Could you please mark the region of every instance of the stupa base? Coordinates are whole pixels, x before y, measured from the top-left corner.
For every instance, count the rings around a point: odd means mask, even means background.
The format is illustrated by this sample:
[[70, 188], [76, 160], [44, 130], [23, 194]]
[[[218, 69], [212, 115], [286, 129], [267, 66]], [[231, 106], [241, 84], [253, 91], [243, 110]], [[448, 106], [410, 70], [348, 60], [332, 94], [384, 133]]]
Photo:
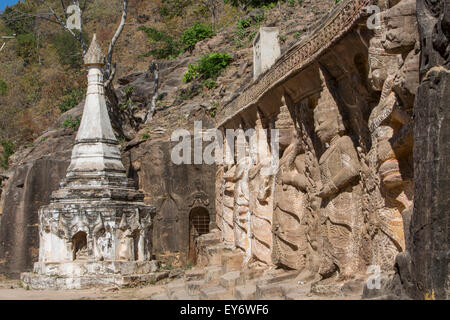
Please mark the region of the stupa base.
[[34, 272], [22, 273], [20, 277], [24, 288], [39, 290], [62, 290], [85, 289], [100, 287], [109, 287], [113, 286], [124, 287], [146, 284], [150, 284], [160, 280], [168, 276], [168, 271], [158, 272], [159, 268], [159, 261], [103, 261], [99, 262], [81, 261], [73, 261], [75, 262], [55, 263], [45, 263], [39, 262], [34, 264]]

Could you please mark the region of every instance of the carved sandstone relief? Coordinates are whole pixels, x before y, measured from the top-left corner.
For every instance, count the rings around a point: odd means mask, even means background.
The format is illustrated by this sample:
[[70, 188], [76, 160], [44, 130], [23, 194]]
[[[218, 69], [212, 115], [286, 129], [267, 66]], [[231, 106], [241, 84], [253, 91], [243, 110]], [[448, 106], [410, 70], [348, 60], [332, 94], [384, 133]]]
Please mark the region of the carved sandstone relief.
[[[396, 255], [405, 250], [405, 239], [402, 212], [410, 210], [412, 203], [412, 168], [410, 164], [412, 147], [412, 121], [411, 112], [417, 87], [418, 73], [418, 67], [417, 53], [414, 49], [416, 32], [410, 29], [410, 24], [403, 26], [397, 20], [409, 19], [415, 11], [415, 3], [405, 0], [381, 13], [382, 28], [376, 31], [370, 42], [369, 53], [369, 61], [370, 69], [369, 78], [372, 89], [381, 93], [380, 100], [370, 114], [368, 125], [371, 134], [372, 146], [368, 158], [369, 165], [375, 186], [371, 195], [372, 199], [373, 222], [376, 227], [373, 242], [374, 253], [373, 261], [386, 271], [392, 269]], [[392, 33], [395, 29], [395, 39]], [[404, 61], [402, 56], [406, 57]], [[395, 142], [401, 140], [401, 143]]]
[[258, 148], [258, 152], [252, 156], [253, 160], [253, 165], [249, 172], [250, 186], [251, 236], [251, 244], [252, 266], [267, 266], [272, 265], [272, 261], [271, 257], [272, 251], [272, 233], [274, 178], [270, 170], [271, 164], [271, 158], [267, 131], [263, 131], [263, 127], [261, 117], [258, 117], [255, 127], [255, 139], [253, 141]]
[[279, 266], [300, 270], [306, 266], [308, 252], [306, 238], [305, 213], [307, 205], [305, 167], [305, 154], [296, 138], [292, 144], [286, 149], [280, 161], [280, 167], [276, 178], [274, 198], [274, 213], [273, 232], [274, 236], [273, 263]]
[[[250, 213], [250, 200], [249, 177], [249, 171], [253, 162], [251, 157], [247, 156], [248, 152], [248, 145], [245, 146], [246, 152], [246, 156], [241, 158], [237, 157], [237, 162], [233, 180], [235, 181], [234, 196], [233, 218], [234, 236], [235, 246], [243, 252], [244, 256], [244, 262], [247, 263], [251, 256], [251, 247], [250, 238], [251, 234]], [[242, 138], [237, 141], [246, 144], [245, 138]], [[235, 149], [239, 150], [239, 147]]]
[[[363, 2], [344, 1], [340, 12], [331, 15], [324, 28], [338, 22], [337, 17], [349, 14], [357, 21], [342, 38], [331, 44], [317, 57], [315, 43], [323, 33], [316, 31], [302, 45], [298, 45], [281, 57], [277, 64], [222, 112], [221, 125], [237, 126], [241, 117], [255, 116], [256, 122], [246, 121], [253, 128], [276, 126], [280, 131], [280, 161], [278, 171], [274, 178], [273, 190], [269, 191], [270, 179], [261, 174], [262, 161], [256, 159], [248, 173], [243, 164], [237, 165], [234, 173], [224, 180], [234, 183], [235, 208], [250, 214], [250, 231], [246, 233], [251, 239], [253, 260], [265, 266], [274, 264], [278, 267], [303, 271], [326, 278], [338, 273], [340, 281], [366, 272], [369, 265], [378, 265], [385, 271], [392, 270], [397, 254], [405, 250], [412, 200], [412, 112], [418, 80], [418, 63], [417, 25], [415, 14], [415, 0], [383, 1], [380, 5], [381, 29], [367, 30], [366, 17], [355, 11]], [[270, 223], [257, 223], [260, 211], [268, 218], [272, 213], [272, 248], [271, 260], [262, 261], [257, 239], [269, 233]], [[258, 118], [260, 114], [271, 114], [278, 108], [278, 120]], [[264, 203], [264, 199], [273, 203], [273, 211]], [[300, 55], [295, 63], [288, 59]], [[239, 196], [242, 202], [236, 206], [236, 200]], [[288, 65], [293, 67], [288, 70], [282, 69]], [[243, 199], [249, 199], [249, 208]], [[249, 188], [248, 198], [246, 192], [247, 184]], [[237, 219], [234, 228], [238, 227]]]
[[222, 238], [225, 244], [234, 246], [234, 224], [233, 220], [234, 200], [235, 175], [236, 165], [225, 165], [223, 178], [224, 180], [223, 200], [222, 223]]
[[321, 210], [321, 217], [324, 237], [323, 256], [322, 264], [319, 271], [322, 277], [328, 277], [338, 270], [341, 278], [350, 278], [360, 269], [361, 265], [359, 251], [361, 240], [361, 231], [363, 226], [361, 202], [361, 188], [359, 184], [360, 174], [360, 165], [357, 153], [351, 138], [347, 136], [343, 121], [336, 103], [327, 86], [325, 77], [320, 69], [323, 89], [314, 112], [315, 130], [319, 138], [326, 148], [319, 161], [322, 184], [322, 188], [318, 195], [322, 199]]

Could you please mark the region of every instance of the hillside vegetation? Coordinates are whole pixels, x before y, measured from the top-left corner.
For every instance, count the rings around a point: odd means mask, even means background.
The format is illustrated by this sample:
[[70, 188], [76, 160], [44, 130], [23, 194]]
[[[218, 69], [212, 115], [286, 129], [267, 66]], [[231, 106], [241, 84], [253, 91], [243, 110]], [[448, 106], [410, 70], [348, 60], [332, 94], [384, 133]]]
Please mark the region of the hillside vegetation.
[[[118, 98], [120, 117], [130, 119], [130, 131], [119, 139], [129, 141], [136, 135], [139, 139], [149, 139], [155, 130], [169, 131], [185, 125], [200, 113], [214, 119], [216, 109], [231, 99], [235, 91], [252, 81], [252, 42], [260, 26], [276, 26], [280, 28], [280, 42], [284, 51], [307, 34], [308, 29], [322, 17], [335, 4], [335, 0], [289, 0], [285, 1], [231, 0], [204, 1], [199, 0], [130, 0], [127, 23], [114, 51], [114, 62], [118, 64], [114, 84]], [[49, 11], [47, 5], [53, 8], [57, 14], [62, 15], [60, 1], [54, 0], [43, 1], [29, 0], [6, 9], [0, 16], [0, 35], [11, 35], [16, 34], [16, 38], [8, 41], [0, 56], [0, 164], [3, 169], [8, 168], [8, 158], [16, 150], [26, 148], [38, 143], [41, 134], [65, 113], [80, 105], [84, 97], [86, 84], [86, 75], [82, 62], [82, 52], [78, 42], [63, 28], [45, 20], [33, 17]], [[96, 0], [87, 2], [87, 7], [83, 13], [84, 32], [81, 36], [88, 42], [95, 32], [105, 52], [120, 20], [121, 0]], [[142, 120], [153, 98], [154, 86], [136, 87], [131, 79], [149, 71], [153, 61], [161, 66], [161, 78], [157, 91], [155, 116], [150, 123], [145, 124]], [[80, 119], [69, 115], [61, 123], [61, 127], [76, 131]], [[211, 11], [210, 3], [216, 4], [215, 10]]]

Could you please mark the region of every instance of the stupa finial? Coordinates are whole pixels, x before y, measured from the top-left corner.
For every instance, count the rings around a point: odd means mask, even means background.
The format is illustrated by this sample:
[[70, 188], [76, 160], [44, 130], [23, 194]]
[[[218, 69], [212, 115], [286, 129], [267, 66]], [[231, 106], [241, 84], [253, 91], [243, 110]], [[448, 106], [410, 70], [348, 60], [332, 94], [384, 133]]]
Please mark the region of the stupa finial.
[[96, 34], [94, 34], [89, 48], [84, 58], [84, 61], [85, 65], [104, 65], [104, 62], [105, 58], [102, 51], [100, 46], [96, 38]]

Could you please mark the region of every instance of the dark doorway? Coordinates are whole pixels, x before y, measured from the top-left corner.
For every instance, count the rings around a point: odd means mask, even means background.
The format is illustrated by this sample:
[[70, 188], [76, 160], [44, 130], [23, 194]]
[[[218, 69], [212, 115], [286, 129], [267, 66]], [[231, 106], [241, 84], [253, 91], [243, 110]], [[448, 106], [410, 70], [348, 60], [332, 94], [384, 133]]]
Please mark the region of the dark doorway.
[[85, 232], [81, 231], [75, 234], [72, 238], [73, 259], [74, 260], [86, 258], [87, 254], [87, 235]]
[[197, 259], [197, 253], [195, 249], [195, 242], [196, 238], [200, 236], [209, 232], [209, 226], [210, 220], [209, 213], [207, 209], [203, 207], [196, 207], [191, 210], [189, 220], [189, 250], [188, 263], [195, 264]]
[[138, 261], [139, 259], [139, 244], [140, 232], [139, 230], [135, 230], [132, 234], [133, 242], [133, 255], [134, 261]]

